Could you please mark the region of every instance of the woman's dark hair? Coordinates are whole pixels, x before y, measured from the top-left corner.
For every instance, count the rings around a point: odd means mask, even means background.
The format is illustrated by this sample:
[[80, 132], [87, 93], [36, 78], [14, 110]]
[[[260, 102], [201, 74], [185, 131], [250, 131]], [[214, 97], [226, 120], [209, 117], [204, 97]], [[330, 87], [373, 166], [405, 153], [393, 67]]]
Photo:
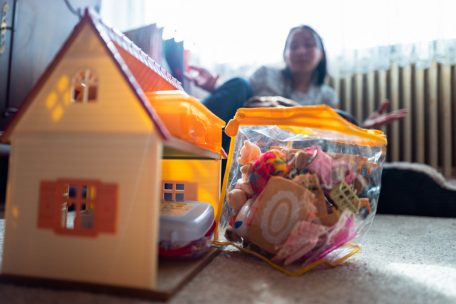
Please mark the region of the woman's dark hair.
[[[320, 87], [324, 82], [327, 75], [327, 64], [326, 53], [322, 39], [318, 33], [311, 27], [306, 25], [302, 25], [293, 28], [289, 31], [284, 48], [283, 52], [283, 56], [285, 59], [285, 53], [288, 46], [289, 40], [293, 32], [297, 31], [306, 30], [310, 31], [313, 35], [316, 40], [316, 43], [322, 52], [322, 58], [317, 66], [314, 71], [311, 78], [312, 83]], [[292, 74], [290, 69], [287, 65], [282, 71], [282, 73], [286, 80], [290, 82], [292, 81]]]

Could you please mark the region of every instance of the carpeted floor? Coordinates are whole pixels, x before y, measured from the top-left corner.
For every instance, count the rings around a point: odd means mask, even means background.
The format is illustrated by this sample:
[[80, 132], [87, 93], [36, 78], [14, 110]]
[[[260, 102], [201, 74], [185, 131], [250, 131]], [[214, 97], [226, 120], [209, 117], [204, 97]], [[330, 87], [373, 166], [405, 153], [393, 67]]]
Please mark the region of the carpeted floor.
[[[289, 277], [274, 270], [257, 259], [235, 252], [222, 252], [201, 272], [192, 279], [169, 303], [222, 303], [360, 303], [456, 303], [456, 238], [454, 234], [456, 227], [456, 219], [406, 216], [377, 215], [371, 228], [362, 241], [363, 249], [340, 267], [316, 270], [299, 277]], [[64, 303], [68, 304], [99, 303], [128, 304], [151, 303], [145, 300], [130, 298], [121, 298], [110, 295], [81, 292], [22, 287], [0, 284], [0, 303], [26, 304], [31, 303]], [[0, 220], [0, 228], [4, 224]]]

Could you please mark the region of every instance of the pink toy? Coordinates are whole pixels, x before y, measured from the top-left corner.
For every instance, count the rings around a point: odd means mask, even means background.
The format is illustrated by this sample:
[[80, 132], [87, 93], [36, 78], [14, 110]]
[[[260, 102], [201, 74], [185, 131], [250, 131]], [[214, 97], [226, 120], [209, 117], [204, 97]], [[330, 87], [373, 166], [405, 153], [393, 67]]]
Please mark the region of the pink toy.
[[356, 236], [356, 230], [354, 224], [354, 219], [352, 214], [348, 212], [344, 212], [341, 216], [338, 222], [330, 231], [327, 238], [326, 245], [322, 248], [320, 253], [317, 259], [323, 258], [328, 254], [351, 240]]
[[310, 146], [312, 147], [304, 148], [304, 152], [315, 155], [315, 157], [310, 160], [310, 164], [307, 167], [310, 171], [318, 175], [322, 186], [327, 189], [331, 189], [333, 185], [332, 173], [333, 169], [333, 160], [327, 153], [323, 152], [319, 146]]
[[280, 261], [284, 260], [284, 265], [288, 265], [292, 263], [313, 249], [317, 243], [320, 236], [327, 230], [324, 226], [306, 221], [299, 221], [290, 233], [287, 239], [273, 260], [276, 261]]
[[240, 155], [238, 159], [238, 164], [242, 165], [255, 161], [261, 156], [261, 152], [260, 148], [256, 145], [247, 140], [243, 142], [243, 146], [240, 151]]

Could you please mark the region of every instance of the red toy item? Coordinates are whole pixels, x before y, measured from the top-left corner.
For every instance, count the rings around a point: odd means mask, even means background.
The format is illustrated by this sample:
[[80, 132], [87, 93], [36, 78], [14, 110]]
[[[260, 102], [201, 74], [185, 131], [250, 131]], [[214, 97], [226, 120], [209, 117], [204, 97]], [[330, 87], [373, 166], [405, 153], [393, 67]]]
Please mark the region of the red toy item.
[[251, 169], [251, 173], [249, 181], [253, 191], [258, 194], [263, 190], [268, 181], [271, 176], [285, 176], [289, 171], [288, 167], [286, 163], [286, 157], [284, 153], [279, 150], [272, 149], [263, 154], [260, 158], [256, 160]]

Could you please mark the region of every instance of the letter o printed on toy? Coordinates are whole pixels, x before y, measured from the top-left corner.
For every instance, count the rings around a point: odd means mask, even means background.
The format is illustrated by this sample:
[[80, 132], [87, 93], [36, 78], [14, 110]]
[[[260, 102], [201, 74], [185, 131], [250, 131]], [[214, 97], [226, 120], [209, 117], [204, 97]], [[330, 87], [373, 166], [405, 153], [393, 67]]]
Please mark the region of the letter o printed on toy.
[[285, 240], [299, 217], [299, 199], [292, 191], [278, 191], [266, 204], [261, 219], [261, 229], [263, 237], [265, 240], [273, 244], [280, 244]]

